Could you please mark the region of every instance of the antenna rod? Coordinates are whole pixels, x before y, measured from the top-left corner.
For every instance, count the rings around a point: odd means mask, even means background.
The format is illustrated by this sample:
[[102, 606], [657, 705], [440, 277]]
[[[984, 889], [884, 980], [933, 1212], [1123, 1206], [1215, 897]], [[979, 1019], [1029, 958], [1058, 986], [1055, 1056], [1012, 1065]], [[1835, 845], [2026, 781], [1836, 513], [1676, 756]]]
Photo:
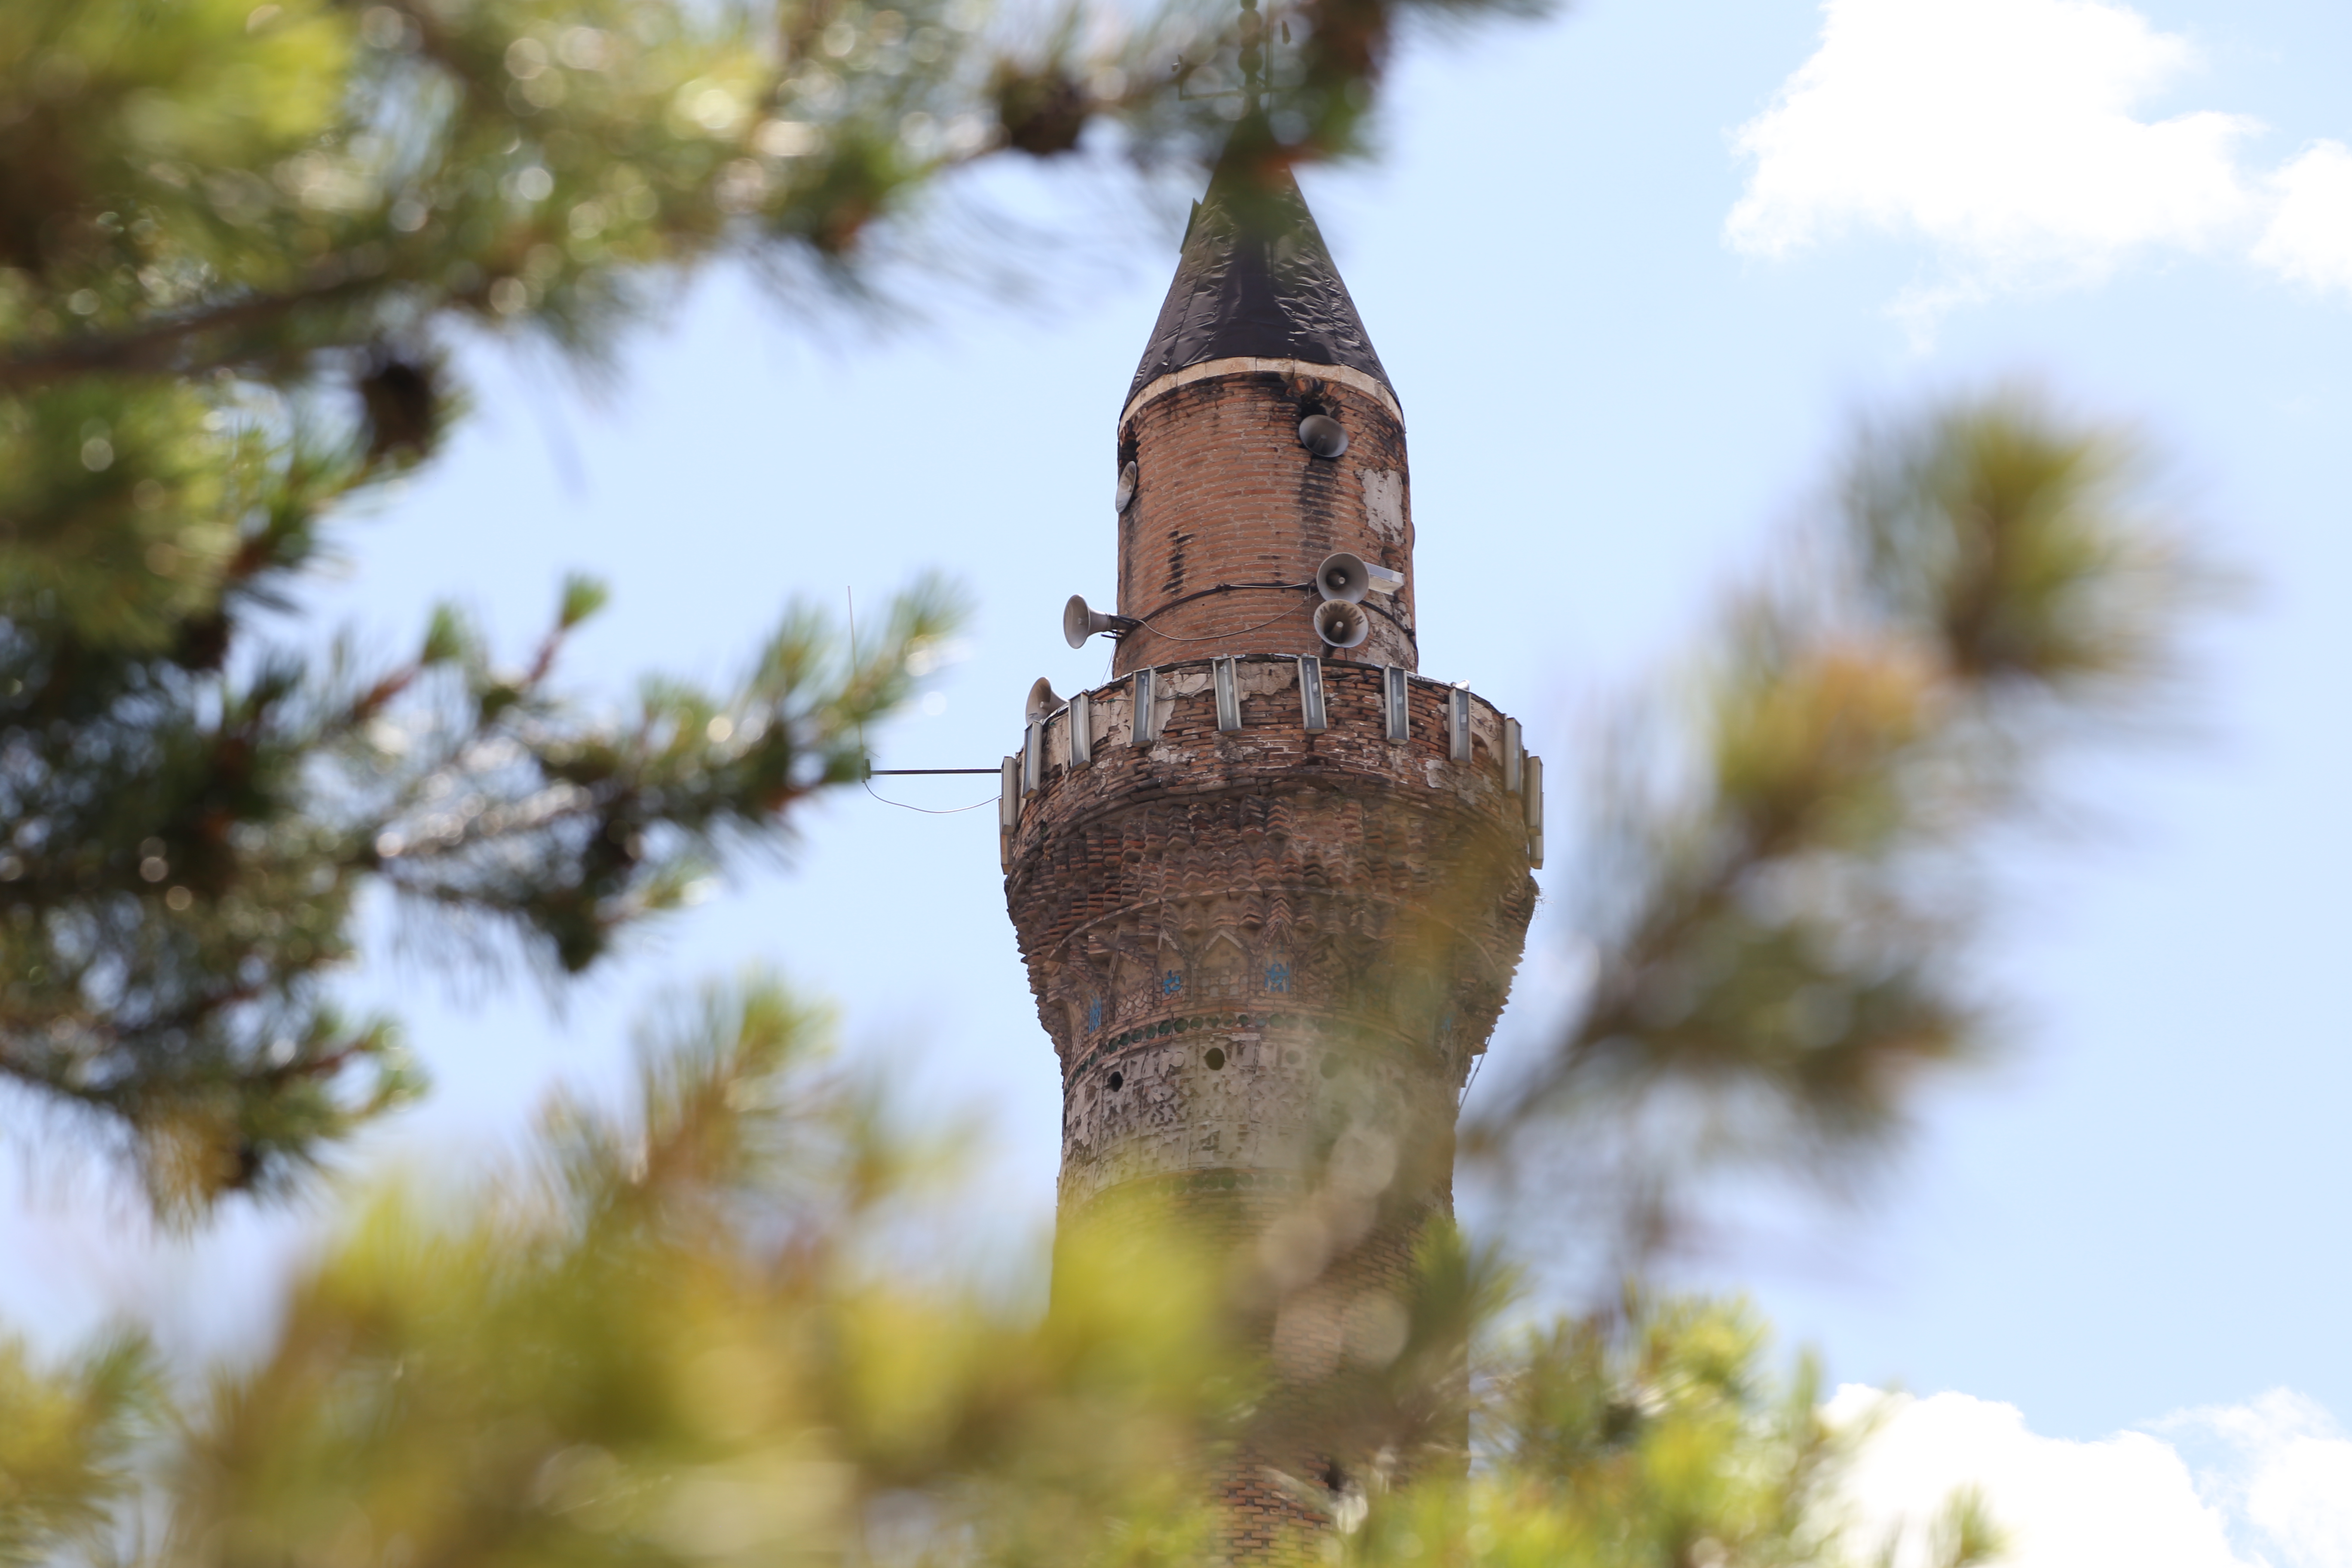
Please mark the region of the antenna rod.
[[874, 769], [868, 766], [865, 771], [866, 777], [956, 774], [977, 774], [998, 775], [1002, 770], [997, 767], [925, 769]]

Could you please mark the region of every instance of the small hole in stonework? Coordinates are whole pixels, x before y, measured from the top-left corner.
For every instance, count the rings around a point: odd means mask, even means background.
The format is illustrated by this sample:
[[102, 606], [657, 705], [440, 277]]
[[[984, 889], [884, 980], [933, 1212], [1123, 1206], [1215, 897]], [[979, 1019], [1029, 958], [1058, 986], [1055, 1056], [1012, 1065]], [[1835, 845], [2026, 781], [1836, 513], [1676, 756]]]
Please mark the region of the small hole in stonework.
[[1286, 1065], [1294, 1067], [1299, 1064], [1301, 1058], [1300, 1053], [1295, 1049], [1286, 1051], [1284, 1058]]
[[1123, 1072], [1115, 1070], [1108, 1075], [1108, 1083], [1109, 1089], [1115, 1091], [1123, 1088], [1124, 1079]]
[[1328, 1079], [1336, 1077], [1340, 1069], [1340, 1063], [1336, 1056], [1325, 1057], [1320, 1068], [1321, 1076]]
[[1226, 1055], [1221, 1047], [1212, 1047], [1204, 1054], [1204, 1060], [1210, 1070], [1220, 1070], [1226, 1063]]

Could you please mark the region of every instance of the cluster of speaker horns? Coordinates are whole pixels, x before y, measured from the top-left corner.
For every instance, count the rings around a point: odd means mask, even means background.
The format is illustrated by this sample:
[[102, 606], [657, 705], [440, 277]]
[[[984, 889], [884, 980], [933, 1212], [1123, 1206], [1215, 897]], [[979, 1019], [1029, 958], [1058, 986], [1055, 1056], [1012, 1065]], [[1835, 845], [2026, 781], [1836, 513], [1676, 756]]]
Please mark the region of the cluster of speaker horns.
[[[1321, 599], [1313, 615], [1314, 626], [1324, 644], [1344, 650], [1360, 646], [1368, 639], [1371, 623], [1361, 604], [1370, 594], [1392, 595], [1403, 585], [1403, 574], [1368, 563], [1353, 552], [1340, 552], [1326, 557], [1317, 570], [1314, 584]], [[1082, 595], [1073, 595], [1066, 604], [1062, 625], [1066, 641], [1072, 649], [1081, 648], [1091, 637], [1105, 632], [1119, 637], [1142, 624], [1133, 618], [1092, 609]]]
[[1328, 556], [1318, 568], [1315, 584], [1322, 601], [1316, 608], [1312, 618], [1318, 637], [1328, 646], [1343, 650], [1360, 647], [1369, 637], [1371, 622], [1360, 604], [1370, 594], [1393, 595], [1403, 584], [1402, 574], [1369, 563], [1352, 552], [1339, 552]]

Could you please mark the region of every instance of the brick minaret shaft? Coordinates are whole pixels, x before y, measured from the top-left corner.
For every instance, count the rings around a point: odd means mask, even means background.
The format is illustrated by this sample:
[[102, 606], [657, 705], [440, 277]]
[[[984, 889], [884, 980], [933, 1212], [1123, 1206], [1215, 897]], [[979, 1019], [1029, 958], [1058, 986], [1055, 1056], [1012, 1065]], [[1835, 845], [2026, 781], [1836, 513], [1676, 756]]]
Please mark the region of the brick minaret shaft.
[[[1540, 863], [1540, 767], [1521, 751], [1517, 725], [1466, 690], [1418, 678], [1405, 431], [1397, 397], [1287, 170], [1255, 174], [1230, 151], [1189, 226], [1178, 271], [1118, 420], [1118, 611], [1139, 622], [1119, 640], [1112, 683], [1033, 715], [1020, 759], [1008, 759], [1004, 847], [1009, 909], [1066, 1086], [1061, 1209], [1066, 1235], [1150, 1210], [1224, 1250], [1238, 1310], [1269, 1349], [1294, 1416], [1221, 1479], [1234, 1556], [1264, 1559], [1294, 1523], [1312, 1526], [1351, 1486], [1349, 1472], [1399, 1435], [1318, 1427], [1318, 1393], [1398, 1353], [1419, 1239], [1433, 1218], [1451, 1218], [1452, 1136], [1460, 1091], [1504, 1005], [1536, 896], [1529, 867]], [[1402, 576], [1401, 588], [1366, 600], [1371, 633], [1353, 650], [1325, 646], [1312, 619], [1318, 563], [1342, 550]], [[1346, 450], [1318, 456], [1301, 431], [1311, 415], [1339, 422]]]

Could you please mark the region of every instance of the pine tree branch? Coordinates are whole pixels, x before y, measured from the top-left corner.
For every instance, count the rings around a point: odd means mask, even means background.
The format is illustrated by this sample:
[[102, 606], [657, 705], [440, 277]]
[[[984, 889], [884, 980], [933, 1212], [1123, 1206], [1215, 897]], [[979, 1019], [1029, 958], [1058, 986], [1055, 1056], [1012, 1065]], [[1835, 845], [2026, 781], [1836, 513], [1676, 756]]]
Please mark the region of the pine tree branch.
[[194, 359], [174, 355], [173, 350], [190, 339], [211, 333], [266, 327], [300, 310], [383, 290], [400, 280], [376, 278], [342, 280], [286, 293], [265, 295], [150, 323], [133, 331], [78, 338], [26, 354], [0, 358], [0, 389], [31, 386], [65, 377], [97, 373], [194, 374], [243, 363], [254, 357], [250, 352], [219, 352]]

